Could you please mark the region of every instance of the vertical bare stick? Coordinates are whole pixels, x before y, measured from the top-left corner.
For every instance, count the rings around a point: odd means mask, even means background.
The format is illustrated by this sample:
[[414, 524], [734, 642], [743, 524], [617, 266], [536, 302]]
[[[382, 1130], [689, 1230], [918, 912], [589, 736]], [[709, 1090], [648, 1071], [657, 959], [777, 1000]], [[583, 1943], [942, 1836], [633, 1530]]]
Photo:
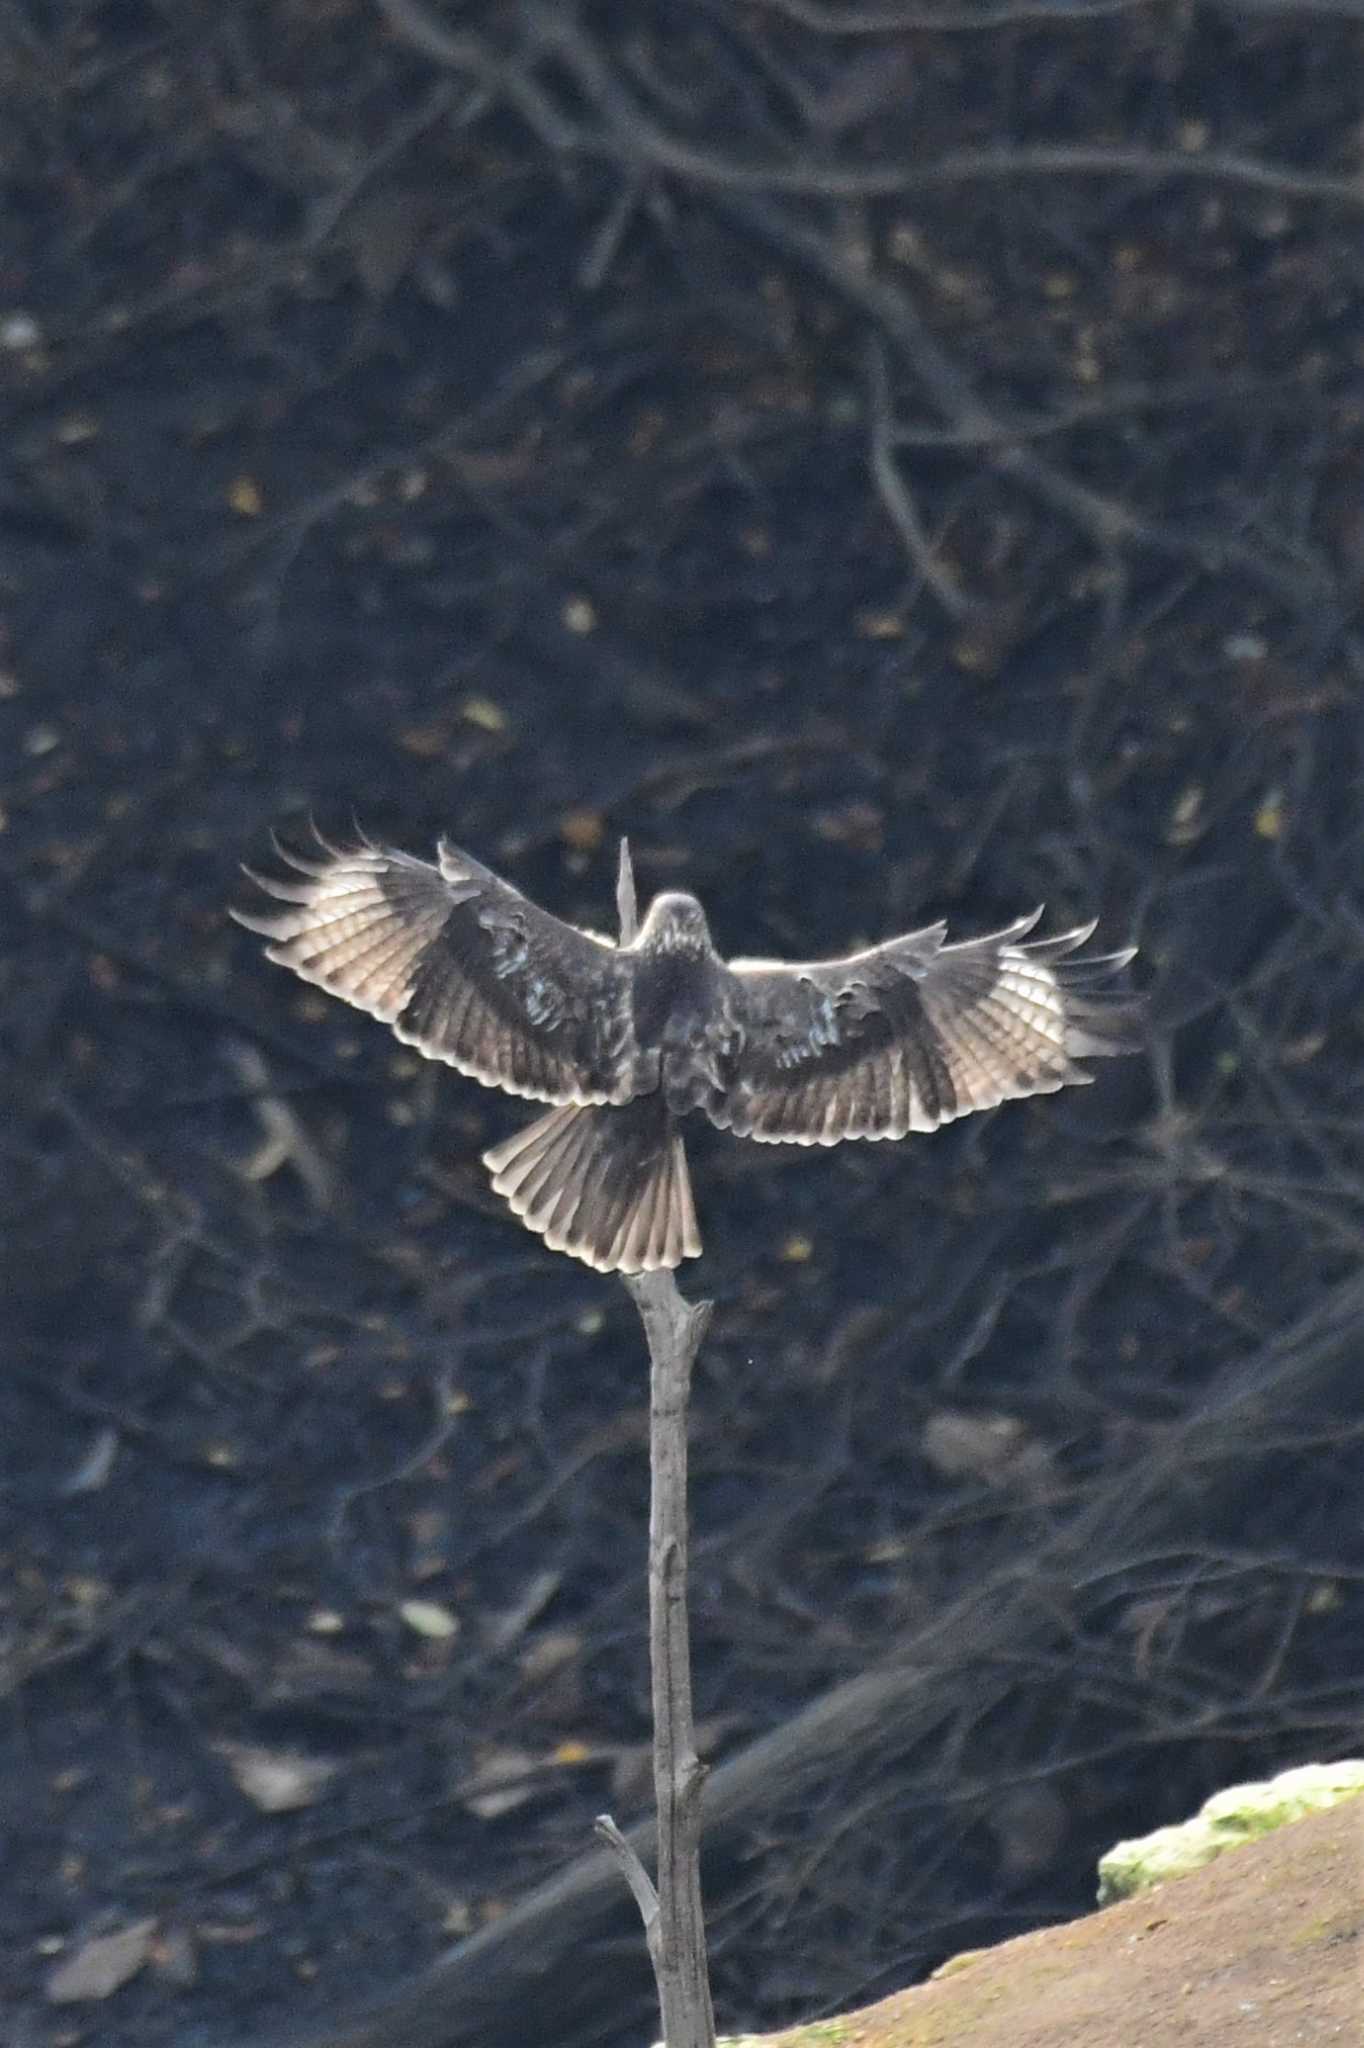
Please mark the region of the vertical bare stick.
[[628, 839], [623, 836], [620, 843], [616, 900], [621, 943], [628, 945], [635, 939], [638, 929], [638, 912], [636, 888]]
[[[688, 1521], [687, 1498], [687, 1413], [693, 1364], [711, 1314], [711, 1302], [687, 1303], [670, 1272], [655, 1272], [625, 1279], [642, 1321], [651, 1362], [649, 1596], [658, 1876], [657, 1890], [609, 1816], [598, 1820], [597, 1831], [617, 1855], [641, 1911], [658, 1991], [666, 2048], [714, 2048], [715, 2038], [700, 1887], [701, 1794], [705, 1772], [695, 1751], [687, 1597]], [[622, 839], [617, 894], [621, 941], [629, 943], [637, 929], [637, 904], [628, 842]]]
[[640, 1313], [651, 1358], [649, 1600], [658, 1871], [657, 1938], [651, 1945], [667, 2048], [713, 2048], [714, 2032], [700, 1888], [701, 1793], [705, 1774], [694, 1745], [687, 1597], [687, 1412], [692, 1366], [710, 1316], [711, 1303], [688, 1304], [668, 1271], [628, 1278], [625, 1283]]

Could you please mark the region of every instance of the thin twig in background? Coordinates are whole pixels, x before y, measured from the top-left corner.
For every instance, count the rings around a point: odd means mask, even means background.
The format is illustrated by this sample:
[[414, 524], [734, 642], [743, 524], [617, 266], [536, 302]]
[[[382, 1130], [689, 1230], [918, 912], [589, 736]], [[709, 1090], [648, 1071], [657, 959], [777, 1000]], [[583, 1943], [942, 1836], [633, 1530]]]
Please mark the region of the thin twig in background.
[[934, 541], [926, 532], [911, 489], [897, 464], [886, 350], [881, 338], [869, 339], [865, 352], [870, 471], [887, 514], [899, 535], [911, 565], [922, 582], [929, 587], [952, 618], [962, 620], [976, 608], [963, 592], [949, 565], [938, 558]]
[[[596, 1831], [615, 1855], [640, 1908], [658, 1992], [666, 2048], [713, 2048], [715, 2037], [700, 1887], [701, 1792], [706, 1773], [696, 1753], [693, 1721], [687, 1595], [687, 1414], [692, 1367], [711, 1315], [711, 1302], [687, 1303], [667, 1270], [625, 1278], [643, 1325], [651, 1361], [649, 1596], [658, 1883], [656, 1890], [636, 1853], [608, 1815], [600, 1816]], [[622, 839], [617, 896], [621, 943], [629, 943], [637, 931], [637, 905], [628, 842]]]

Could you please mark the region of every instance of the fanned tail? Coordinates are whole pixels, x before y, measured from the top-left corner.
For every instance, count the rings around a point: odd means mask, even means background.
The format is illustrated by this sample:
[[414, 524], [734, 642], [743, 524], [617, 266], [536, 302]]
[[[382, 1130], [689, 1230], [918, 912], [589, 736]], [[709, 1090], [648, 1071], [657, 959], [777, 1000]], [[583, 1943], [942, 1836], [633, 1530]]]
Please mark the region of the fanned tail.
[[483, 1155], [495, 1188], [528, 1229], [543, 1237], [547, 1247], [572, 1255], [599, 1271], [632, 1274], [677, 1266], [683, 1259], [699, 1255], [701, 1247], [683, 1142], [661, 1096], [651, 1095], [617, 1107], [561, 1105]]

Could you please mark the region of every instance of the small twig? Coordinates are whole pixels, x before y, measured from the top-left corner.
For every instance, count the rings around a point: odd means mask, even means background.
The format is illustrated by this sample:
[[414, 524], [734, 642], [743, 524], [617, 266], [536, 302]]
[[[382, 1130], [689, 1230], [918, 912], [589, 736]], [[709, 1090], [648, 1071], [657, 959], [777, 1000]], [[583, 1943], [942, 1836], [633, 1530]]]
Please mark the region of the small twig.
[[[688, 1304], [669, 1270], [628, 1277], [625, 1282], [643, 1322], [651, 1362], [649, 1595], [658, 1881], [657, 1892], [639, 1858], [607, 1814], [598, 1818], [595, 1830], [613, 1852], [640, 1908], [657, 1987], [666, 2048], [714, 2048], [715, 2036], [700, 1887], [701, 1792], [706, 1774], [695, 1748], [687, 1603], [687, 1412], [692, 1366], [710, 1318], [712, 1303]], [[628, 943], [638, 929], [637, 902], [628, 842], [622, 839], [617, 891], [621, 940]]]
[[[764, 159], [726, 154], [663, 127], [629, 89], [568, 5], [526, 0], [527, 47], [557, 56], [605, 125], [599, 133], [571, 133], [556, 114], [553, 129], [517, 102], [542, 139], [637, 170], [647, 165], [715, 190], [775, 197], [780, 195], [848, 199], [899, 197], [940, 187], [980, 182], [1013, 184], [1025, 179], [1124, 177], [1158, 182], [1180, 180], [1226, 185], [1288, 199], [1317, 200], [1356, 211], [1364, 207], [1364, 181], [1222, 149], [1186, 150], [1171, 145], [1076, 143], [966, 147], [926, 159], [904, 157], [872, 162], [790, 156]], [[381, 0], [387, 10], [400, 0]]]
[[868, 341], [866, 356], [867, 411], [870, 447], [869, 458], [871, 473], [886, 512], [900, 537], [909, 561], [923, 583], [931, 588], [948, 614], [959, 622], [976, 609], [971, 599], [963, 593], [952, 571], [936, 556], [934, 543], [925, 531], [910, 488], [899, 469], [895, 454], [895, 440], [885, 345], [878, 337]]
[[658, 1893], [639, 1855], [609, 1814], [600, 1814], [594, 1824], [594, 1831], [614, 1855], [635, 1898], [643, 1923], [649, 1952], [657, 1981], [661, 1975], [660, 1916]]
[[272, 1086], [266, 1063], [255, 1046], [231, 1039], [223, 1049], [250, 1096], [263, 1133], [259, 1146], [238, 1167], [245, 1178], [254, 1182], [268, 1179], [284, 1164], [292, 1164], [317, 1208], [326, 1211], [335, 1205], [335, 1180], [330, 1165], [287, 1100]]
[[530, 76], [533, 61], [505, 60], [478, 34], [456, 32], [426, 10], [419, 0], [376, 0], [394, 35], [436, 61], [469, 75], [515, 105], [535, 134], [558, 150], [571, 150], [579, 144], [576, 126], [560, 112]]
[[880, 7], [833, 7], [816, 0], [759, 0], [759, 4], [814, 32], [838, 37], [879, 36], [916, 31], [941, 32], [979, 32], [1022, 23], [1087, 21], [1130, 10], [1134, 0], [985, 0], [966, 8], [903, 4]]

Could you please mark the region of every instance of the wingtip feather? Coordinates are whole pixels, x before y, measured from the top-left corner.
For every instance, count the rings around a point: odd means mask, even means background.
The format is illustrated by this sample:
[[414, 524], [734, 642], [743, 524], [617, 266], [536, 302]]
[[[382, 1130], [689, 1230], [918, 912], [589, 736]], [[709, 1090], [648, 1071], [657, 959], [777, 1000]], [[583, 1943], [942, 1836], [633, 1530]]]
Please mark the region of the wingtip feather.
[[273, 919], [250, 913], [235, 906], [228, 906], [227, 914], [233, 922], [257, 936], [268, 938], [273, 937]]

